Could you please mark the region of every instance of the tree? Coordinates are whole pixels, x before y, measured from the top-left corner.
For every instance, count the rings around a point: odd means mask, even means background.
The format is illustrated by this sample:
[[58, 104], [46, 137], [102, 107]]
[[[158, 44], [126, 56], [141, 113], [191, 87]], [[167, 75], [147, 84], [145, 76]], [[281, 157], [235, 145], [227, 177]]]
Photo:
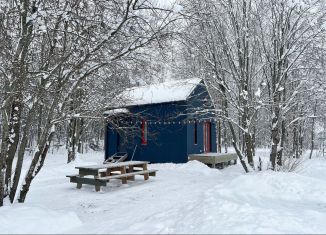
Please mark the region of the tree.
[[[6, 177], [2, 174], [0, 178], [0, 205], [3, 205], [3, 197], [9, 194], [11, 202], [14, 201], [21, 174], [25, 150], [32, 130], [38, 121], [39, 136], [36, 149], [31, 163], [23, 182], [18, 201], [24, 202], [32, 181], [41, 169], [44, 163], [57, 124], [65, 120], [74, 118], [79, 107], [70, 108], [71, 101], [76, 93], [83, 85], [91, 83], [100, 74], [104, 72], [116, 63], [127, 64], [132, 55], [149, 45], [165, 39], [170, 35], [169, 26], [177, 19], [172, 11], [155, 7], [150, 1], [127, 0], [123, 1], [88, 1], [84, 0], [72, 1], [38, 1], [22, 0], [18, 3], [3, 1], [0, 23], [2, 29], [1, 36], [9, 46], [1, 47], [0, 61], [5, 62], [1, 66], [1, 78], [5, 79], [4, 83], [7, 89], [2, 100], [1, 112], [2, 124], [2, 135], [0, 161], [2, 168], [2, 172], [6, 172]], [[16, 153], [18, 158], [15, 168], [14, 178], [11, 180], [13, 160]], [[35, 118], [40, 109], [42, 113], [36, 122]]]
[[[307, 54], [316, 39], [324, 30], [320, 27], [320, 23], [318, 20], [322, 18], [322, 14], [316, 7], [320, 1], [308, 2], [300, 1], [294, 2], [283, 1], [271, 1], [267, 4], [261, 2], [260, 5], [267, 16], [269, 20], [266, 20], [262, 15], [258, 15], [260, 26], [259, 36], [261, 35], [260, 41], [263, 49], [262, 58], [265, 64], [264, 73], [267, 83], [269, 98], [271, 117], [271, 125], [272, 145], [270, 159], [272, 169], [276, 169], [276, 164], [281, 167], [282, 163], [282, 155], [284, 147], [286, 122], [285, 117], [290, 111], [299, 109], [299, 103], [298, 96], [306, 91], [306, 85], [313, 69], [310, 64], [306, 67], [302, 68], [305, 64], [304, 61], [308, 58]], [[293, 141], [298, 146], [300, 141], [298, 138]], [[296, 123], [295, 120], [290, 123]], [[298, 118], [294, 116], [294, 120]]]
[[[322, 1], [273, 1], [267, 2], [259, 0], [212, 0], [208, 1], [180, 1], [184, 8], [182, 13], [185, 18], [184, 31], [180, 33], [181, 45], [186, 63], [181, 65], [185, 74], [203, 78], [208, 85], [216, 103], [214, 113], [228, 123], [232, 137], [233, 145], [245, 170], [249, 169], [243, 160], [247, 158], [249, 165], [254, 170], [255, 146], [263, 140], [268, 145], [272, 140], [270, 159], [271, 168], [277, 171], [282, 164], [284, 154], [290, 155], [291, 145], [295, 147], [296, 156], [300, 156], [305, 145], [304, 134], [306, 130], [305, 125], [312, 111], [305, 101], [318, 99], [319, 94], [315, 92], [319, 85], [318, 78], [321, 70], [315, 66], [320, 63], [321, 59], [315, 57], [314, 49], [318, 45], [325, 32], [325, 15]], [[293, 136], [292, 140], [288, 137]]]

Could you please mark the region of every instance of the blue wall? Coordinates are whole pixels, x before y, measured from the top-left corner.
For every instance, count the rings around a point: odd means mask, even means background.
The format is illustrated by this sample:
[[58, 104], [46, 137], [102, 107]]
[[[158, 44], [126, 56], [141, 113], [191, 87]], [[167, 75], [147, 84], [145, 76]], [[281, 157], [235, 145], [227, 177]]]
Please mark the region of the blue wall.
[[[186, 119], [186, 102], [175, 102], [171, 103], [167, 103], [129, 107], [130, 112], [138, 115], [131, 121], [139, 123], [134, 126], [136, 130], [129, 139], [126, 144], [120, 144], [118, 151], [116, 147], [117, 140], [116, 142], [117, 135], [115, 130], [109, 124], [107, 132], [106, 156], [110, 156], [116, 152], [114, 151], [127, 152], [130, 161], [133, 154], [136, 144], [137, 146], [132, 160], [145, 160], [154, 163], [168, 163], [166, 162], [182, 163], [187, 161], [187, 125], [178, 123]], [[141, 145], [141, 139], [140, 120], [143, 118], [150, 122], [156, 121], [156, 124], [148, 124], [148, 141], [147, 145]], [[166, 123], [167, 121], [176, 122], [173, 124], [163, 124], [163, 119]], [[122, 137], [119, 139], [124, 139], [127, 137]], [[161, 125], [157, 123], [161, 121]]]
[[[197, 144], [194, 144], [194, 124], [189, 124], [187, 127], [188, 138], [187, 141], [187, 153], [190, 154], [195, 154], [204, 153], [204, 124], [201, 120], [201, 122], [197, 122]], [[211, 125], [211, 152], [217, 152], [216, 133], [216, 123], [212, 122]]]
[[[142, 160], [149, 161], [153, 163], [166, 163], [170, 162], [177, 163], [184, 163], [188, 161], [188, 154], [195, 153], [200, 153], [204, 151], [203, 142], [203, 122], [198, 122], [197, 137], [197, 145], [194, 144], [194, 123], [188, 123], [186, 124], [182, 121], [189, 120], [201, 120], [204, 118], [213, 118], [210, 114], [200, 115], [194, 114], [196, 110], [206, 108], [212, 108], [208, 93], [205, 87], [198, 85], [195, 89], [187, 101], [174, 102], [157, 104], [136, 106], [127, 107], [133, 115], [132, 120], [126, 120], [135, 123], [132, 130], [127, 131], [129, 137], [119, 135], [113, 126], [107, 125], [105, 156], [108, 157], [117, 152], [127, 152], [129, 160]], [[148, 141], [147, 145], [141, 145], [141, 137], [140, 122], [143, 118], [150, 122], [157, 121], [156, 125], [148, 123]], [[211, 132], [211, 144], [212, 152], [216, 152], [216, 124], [212, 121]], [[117, 138], [121, 140], [118, 148], [117, 146]], [[172, 123], [164, 125], [163, 121]], [[135, 153], [132, 159], [132, 156], [135, 149]]]
[[[188, 120], [197, 120], [197, 145], [194, 144], [194, 128], [195, 124], [193, 123], [188, 125], [187, 129], [188, 135], [187, 146], [187, 150], [188, 154], [195, 154], [204, 152], [204, 124], [203, 120], [213, 119], [214, 117], [213, 113], [214, 107], [211, 100], [208, 92], [205, 85], [202, 83], [195, 88], [188, 99], [187, 104], [187, 116]], [[211, 121], [211, 152], [217, 152], [216, 133], [216, 123]], [[206, 110], [203, 112], [201, 111]]]

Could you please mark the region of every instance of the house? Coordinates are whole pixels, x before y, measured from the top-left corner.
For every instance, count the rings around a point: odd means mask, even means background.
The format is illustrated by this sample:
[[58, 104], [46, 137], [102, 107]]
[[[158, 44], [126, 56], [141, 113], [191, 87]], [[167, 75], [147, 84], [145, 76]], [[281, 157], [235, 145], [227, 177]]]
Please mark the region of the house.
[[105, 112], [108, 122], [106, 130], [105, 147], [105, 159], [118, 152], [126, 152], [128, 155], [128, 160], [145, 160], [154, 163], [165, 163], [169, 162], [178, 163], [183, 163], [188, 161], [188, 155], [192, 154], [213, 152], [217, 152], [216, 135], [216, 123], [212, 111], [214, 107], [205, 83], [199, 79], [186, 79], [188, 80], [168, 81], [161, 83], [127, 89], [115, 99], [114, 104]]

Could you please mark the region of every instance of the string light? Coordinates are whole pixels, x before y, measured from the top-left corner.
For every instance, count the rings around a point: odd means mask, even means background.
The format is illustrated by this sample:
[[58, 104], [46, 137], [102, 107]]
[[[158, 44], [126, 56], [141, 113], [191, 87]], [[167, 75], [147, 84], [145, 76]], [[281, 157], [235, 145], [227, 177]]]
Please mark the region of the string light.
[[[216, 123], [220, 120], [216, 118], [201, 118], [203, 119], [190, 120], [174, 121], [163, 121], [165, 120], [159, 121], [146, 121], [145, 123], [149, 125], [173, 125], [177, 124], [182, 125], [200, 123], [206, 122], [208, 121], [212, 123]], [[142, 121], [138, 121], [134, 120], [136, 121], [119, 121], [118, 123], [126, 125], [142, 124]]]

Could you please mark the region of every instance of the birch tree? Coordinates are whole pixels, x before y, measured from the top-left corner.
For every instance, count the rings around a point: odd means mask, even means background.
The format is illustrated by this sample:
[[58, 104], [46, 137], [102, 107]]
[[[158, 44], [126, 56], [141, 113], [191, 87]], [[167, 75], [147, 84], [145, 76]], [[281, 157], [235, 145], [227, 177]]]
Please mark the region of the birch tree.
[[[205, 75], [205, 79], [211, 89], [221, 94], [219, 98], [225, 99], [222, 117], [228, 122], [233, 138], [233, 145], [245, 170], [249, 171], [244, 161], [245, 157], [253, 170], [254, 168], [254, 144], [253, 137], [254, 117], [257, 111], [257, 107], [254, 92], [255, 82], [259, 81], [259, 76], [260, 67], [257, 54], [260, 51], [257, 43], [258, 39], [255, 30], [253, 17], [254, 13], [254, 9], [251, 1], [213, 1], [203, 2], [197, 1], [188, 3], [189, 12], [185, 13], [192, 31], [187, 30], [192, 33], [195, 32], [196, 36], [194, 37], [190, 34], [185, 37], [186, 44], [190, 48], [195, 48], [194, 53], [202, 58], [208, 71]], [[244, 142], [243, 155], [234, 126], [239, 127], [239, 133]]]
[[[267, 144], [271, 140], [270, 168], [276, 170], [282, 165], [283, 155], [292, 156], [291, 151], [293, 145], [298, 158], [302, 154], [305, 142], [304, 137], [307, 130], [306, 125], [312, 112], [306, 100], [315, 101], [318, 96], [317, 91], [320, 87], [317, 74], [319, 69], [315, 66], [321, 62], [314, 55], [313, 48], [320, 44], [320, 39], [325, 32], [325, 14], [323, 1], [278, 1], [242, 0], [212, 0], [210, 1], [181, 1], [184, 7], [183, 15], [186, 21], [184, 31], [181, 35], [184, 54], [191, 66], [183, 65], [193, 76], [204, 78], [211, 92], [219, 94], [215, 96], [216, 109], [214, 113], [228, 122], [234, 147], [245, 170], [255, 169], [254, 165], [256, 138], [260, 143], [263, 138]], [[247, 158], [250, 169], [243, 161]], [[293, 137], [291, 141], [289, 134]]]
[[[260, 5], [268, 17], [269, 20], [264, 19], [262, 15], [259, 15], [261, 42], [263, 50], [263, 60], [266, 65], [264, 68], [264, 74], [266, 78], [268, 89], [271, 117], [271, 123], [272, 145], [270, 156], [271, 168], [276, 170], [276, 165], [282, 166], [282, 155], [284, 147], [285, 131], [285, 127], [288, 123], [285, 117], [289, 112], [299, 108], [298, 103], [298, 97], [302, 92], [306, 91], [306, 84], [308, 84], [313, 66], [303, 67], [308, 64], [304, 62], [307, 58], [307, 53], [316, 39], [324, 30], [321, 26], [319, 20], [323, 18], [323, 13], [319, 11], [316, 7], [320, 1], [298, 1], [294, 2], [284, 1], [271, 1], [267, 4], [261, 2]], [[294, 142], [298, 145], [300, 140], [296, 139]], [[311, 85], [309, 89], [314, 88]]]

